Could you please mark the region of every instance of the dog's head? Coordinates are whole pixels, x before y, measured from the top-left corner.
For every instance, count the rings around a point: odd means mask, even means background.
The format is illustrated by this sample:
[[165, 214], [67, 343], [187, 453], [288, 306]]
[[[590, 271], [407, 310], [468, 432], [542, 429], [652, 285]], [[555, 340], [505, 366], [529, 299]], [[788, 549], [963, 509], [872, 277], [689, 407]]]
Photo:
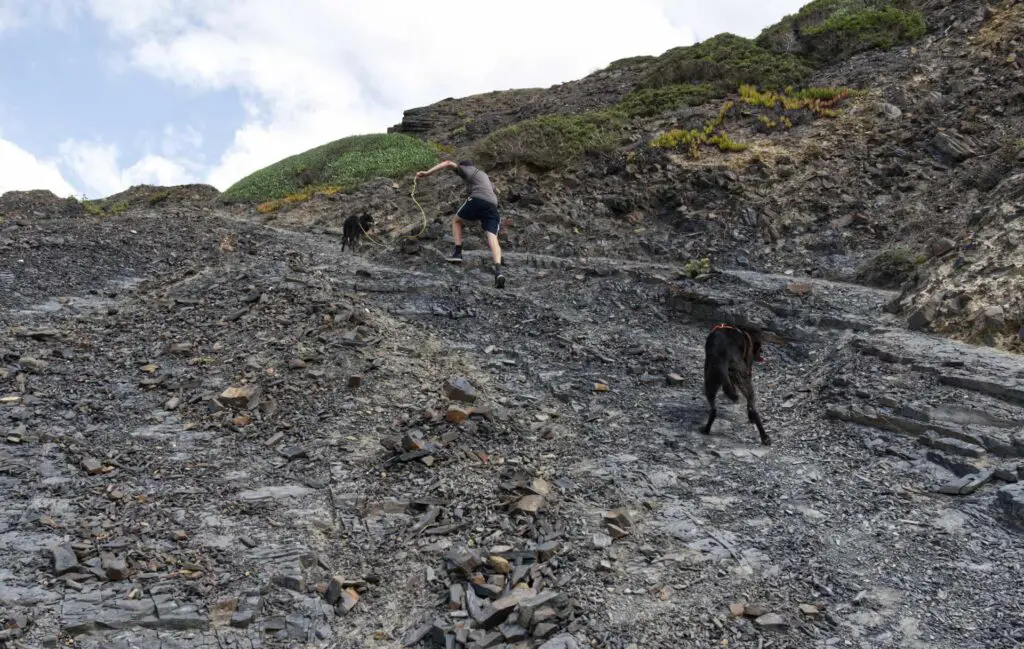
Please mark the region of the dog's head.
[[364, 213], [359, 218], [359, 223], [364, 231], [368, 231], [373, 227], [374, 221], [372, 216]]

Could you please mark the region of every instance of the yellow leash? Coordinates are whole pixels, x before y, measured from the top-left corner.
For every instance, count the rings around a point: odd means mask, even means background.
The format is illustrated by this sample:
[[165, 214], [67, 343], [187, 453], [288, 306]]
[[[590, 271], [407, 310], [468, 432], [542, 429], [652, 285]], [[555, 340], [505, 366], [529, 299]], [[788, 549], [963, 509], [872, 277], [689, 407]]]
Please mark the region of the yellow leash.
[[[419, 238], [426, 230], [428, 226], [428, 220], [425, 210], [416, 198], [416, 193], [418, 178], [414, 175], [412, 188], [410, 196], [422, 215], [422, 226], [419, 232], [414, 235], [404, 235], [394, 238], [396, 242], [402, 239], [408, 238], [412, 239]], [[375, 241], [373, 237], [363, 229], [362, 224], [357, 221], [364, 235], [373, 243], [383, 248], [389, 248], [387, 243]]]

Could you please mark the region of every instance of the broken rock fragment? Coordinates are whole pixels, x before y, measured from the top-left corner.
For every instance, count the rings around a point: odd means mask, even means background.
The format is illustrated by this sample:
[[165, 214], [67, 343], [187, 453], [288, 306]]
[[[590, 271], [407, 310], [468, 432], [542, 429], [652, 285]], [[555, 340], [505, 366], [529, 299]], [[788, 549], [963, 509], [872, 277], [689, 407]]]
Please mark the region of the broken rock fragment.
[[69, 544], [63, 544], [53, 549], [53, 557], [54, 571], [57, 576], [62, 575], [76, 569], [80, 568], [76, 554], [73, 549]]
[[470, 384], [468, 380], [462, 377], [452, 377], [444, 381], [443, 390], [446, 397], [455, 401], [471, 404], [475, 403], [477, 399], [477, 393], [474, 387]]
[[218, 400], [225, 406], [239, 410], [244, 409], [251, 409], [255, 407], [263, 390], [257, 385], [247, 385], [239, 387], [230, 387], [226, 389], [219, 395]]

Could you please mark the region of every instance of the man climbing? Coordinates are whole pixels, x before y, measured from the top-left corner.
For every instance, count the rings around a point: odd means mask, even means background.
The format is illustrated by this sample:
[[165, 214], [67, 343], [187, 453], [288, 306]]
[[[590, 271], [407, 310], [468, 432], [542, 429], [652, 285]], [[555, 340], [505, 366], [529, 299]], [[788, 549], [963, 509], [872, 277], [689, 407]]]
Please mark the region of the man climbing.
[[479, 221], [485, 233], [494, 264], [495, 288], [504, 288], [505, 279], [502, 267], [502, 253], [498, 238], [498, 234], [501, 220], [498, 210], [498, 202], [494, 186], [487, 174], [478, 168], [469, 160], [464, 160], [457, 163], [446, 159], [428, 170], [417, 172], [417, 178], [425, 177], [443, 169], [450, 168], [465, 182], [468, 194], [468, 198], [455, 214], [452, 226], [455, 247], [449, 262], [462, 263], [463, 222]]

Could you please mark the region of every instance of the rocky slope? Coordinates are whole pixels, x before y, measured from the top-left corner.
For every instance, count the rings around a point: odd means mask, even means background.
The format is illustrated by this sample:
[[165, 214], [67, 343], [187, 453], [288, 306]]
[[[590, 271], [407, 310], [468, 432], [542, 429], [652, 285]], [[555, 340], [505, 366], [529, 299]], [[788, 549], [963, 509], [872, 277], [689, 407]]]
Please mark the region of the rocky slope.
[[[508, 287], [491, 289], [481, 240], [472, 233], [464, 268], [446, 266], [448, 215], [460, 203], [459, 182], [445, 175], [418, 182], [385, 179], [269, 213], [218, 202], [213, 187], [138, 187], [101, 201], [63, 201], [45, 192], [0, 195], [0, 630], [0, 647], [430, 647], [544, 649], [663, 647], [1018, 647], [1024, 640], [1021, 563], [1024, 558], [1024, 359], [1011, 350], [1020, 320], [1021, 125], [1020, 16], [1024, 4], [929, 1], [922, 4], [929, 32], [912, 46], [867, 51], [817, 69], [809, 85], [858, 87], [834, 117], [806, 117], [790, 129], [762, 132], [757, 105], [738, 106], [724, 122], [743, 152], [704, 148], [700, 159], [649, 144], [661, 133], [704, 125], [721, 112], [721, 100], [633, 117], [624, 147], [588, 154], [552, 170], [524, 164], [494, 169], [507, 218]], [[641, 57], [555, 88], [493, 93], [411, 110], [398, 130], [420, 134], [459, 155], [475, 154], [483, 137], [528, 118], [599, 111], [628, 97], [658, 61]], [[775, 444], [762, 448], [741, 404], [722, 404], [712, 436], [701, 436], [703, 339], [712, 322], [749, 319], [783, 337], [754, 373], [760, 410]], [[344, 217], [372, 213], [383, 231], [342, 254], [338, 237]], [[773, 43], [801, 42], [776, 29]]]
[[[0, 496], [6, 504], [0, 522], [0, 640], [6, 647], [356, 646], [601, 647], [708, 645], [1010, 647], [1024, 639], [1024, 618], [1018, 605], [1024, 496], [1020, 488], [1024, 364], [1016, 357], [910, 333], [882, 308], [896, 293], [815, 279], [737, 271], [680, 280], [678, 265], [509, 253], [511, 280], [505, 291], [491, 289], [482, 254], [471, 253], [464, 270], [442, 264], [443, 247], [427, 242], [416, 255], [396, 250], [342, 254], [334, 236], [275, 229], [221, 214], [182, 209], [174, 217], [148, 206], [113, 216], [5, 222], [0, 237], [19, 258], [1, 257], [18, 293], [5, 289], [0, 374]], [[696, 432], [706, 415], [700, 384], [702, 341], [711, 321], [743, 317], [776, 330], [789, 344], [768, 349], [755, 377], [762, 412], [775, 444], [762, 448], [739, 406], [725, 405], [711, 437]]]

